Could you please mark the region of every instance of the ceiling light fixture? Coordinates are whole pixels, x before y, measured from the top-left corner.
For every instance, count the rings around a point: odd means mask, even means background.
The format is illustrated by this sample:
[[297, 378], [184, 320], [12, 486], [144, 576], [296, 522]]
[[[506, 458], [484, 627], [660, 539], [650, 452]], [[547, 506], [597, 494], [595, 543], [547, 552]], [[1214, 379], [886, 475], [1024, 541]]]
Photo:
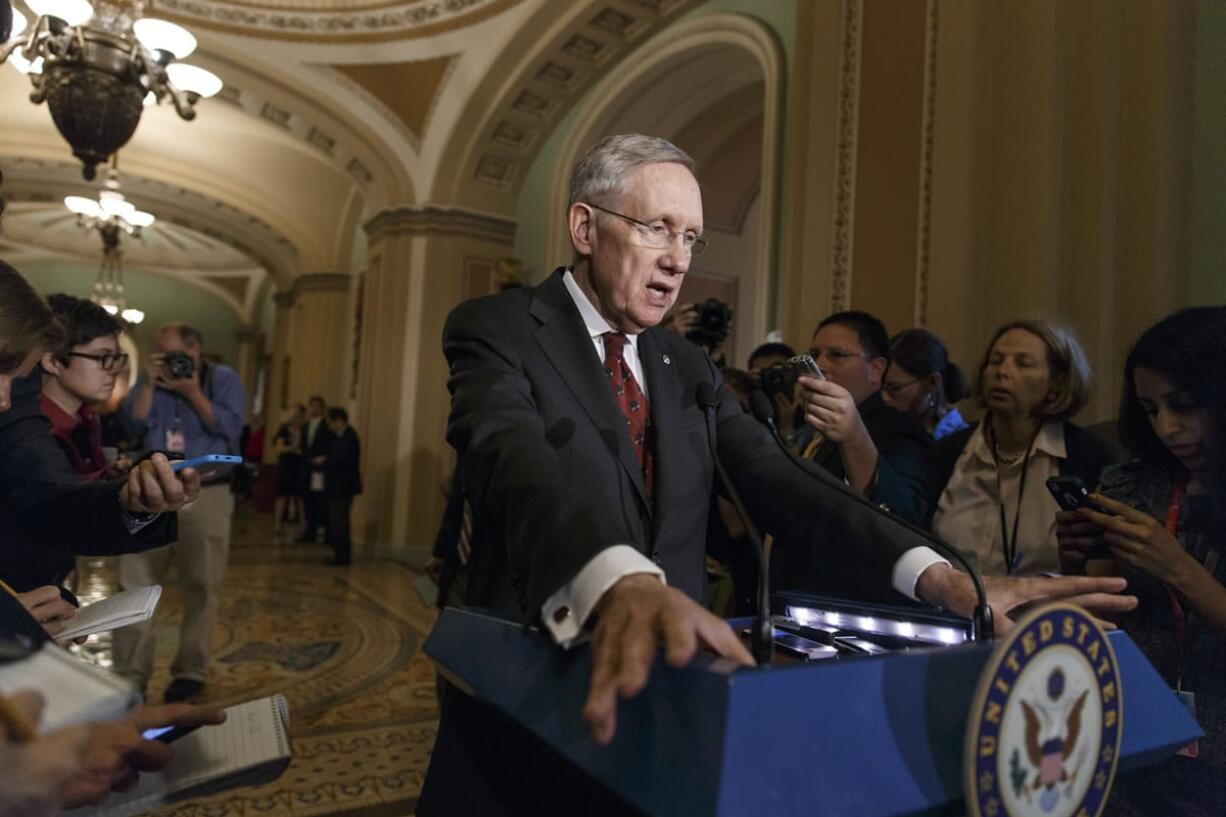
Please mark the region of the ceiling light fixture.
[[175, 61], [192, 54], [197, 44], [193, 34], [169, 21], [144, 16], [153, 3], [135, 0], [43, 0], [25, 0], [37, 20], [31, 25], [14, 9], [14, 37], [0, 47], [0, 64], [8, 60], [17, 70], [28, 75], [34, 88], [30, 98], [35, 104], [47, 101], [54, 123], [83, 164], [83, 175], [88, 181], [96, 177], [96, 168], [130, 140], [140, 120], [144, 105], [169, 100], [183, 120], [193, 120], [197, 101], [217, 94], [224, 84], [215, 74], [196, 66]]

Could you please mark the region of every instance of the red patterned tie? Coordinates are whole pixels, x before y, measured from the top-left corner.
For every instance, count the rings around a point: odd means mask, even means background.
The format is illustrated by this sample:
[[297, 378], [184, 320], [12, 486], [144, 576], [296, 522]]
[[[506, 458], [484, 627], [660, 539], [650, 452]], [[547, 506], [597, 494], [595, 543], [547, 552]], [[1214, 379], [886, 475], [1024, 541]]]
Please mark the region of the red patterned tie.
[[628, 340], [624, 333], [610, 332], [603, 335], [605, 356], [603, 364], [616, 400], [625, 420], [630, 439], [643, 471], [645, 492], [648, 498], [652, 498], [653, 442], [648, 401], [635, 379], [625, 360], [623, 352]]

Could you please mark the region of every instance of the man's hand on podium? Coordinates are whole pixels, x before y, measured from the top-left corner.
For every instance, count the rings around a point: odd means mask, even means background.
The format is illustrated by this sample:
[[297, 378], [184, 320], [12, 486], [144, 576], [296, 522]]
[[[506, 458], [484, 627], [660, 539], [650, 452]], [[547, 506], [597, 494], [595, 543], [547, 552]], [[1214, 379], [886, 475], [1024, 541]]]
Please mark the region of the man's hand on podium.
[[[994, 626], [999, 636], [1013, 625], [1010, 615], [1032, 605], [1059, 601], [1079, 605], [1095, 616], [1115, 615], [1133, 610], [1138, 605], [1135, 596], [1121, 595], [1127, 584], [1123, 577], [1102, 577], [1080, 576], [1049, 577], [1043, 576], [1025, 577], [983, 576], [989, 606], [994, 612]], [[946, 564], [935, 564], [922, 573], [916, 586], [916, 594], [923, 600], [969, 617], [978, 603], [970, 577]]]
[[667, 587], [653, 574], [632, 574], [622, 578], [603, 595], [597, 607], [593, 643], [593, 670], [589, 694], [583, 713], [596, 743], [607, 746], [615, 735], [617, 699], [634, 697], [645, 687], [658, 648], [664, 647], [666, 662], [675, 667], [684, 666], [692, 659], [700, 646], [749, 666], [754, 664], [751, 655], [727, 623], [709, 612], [676, 589]]

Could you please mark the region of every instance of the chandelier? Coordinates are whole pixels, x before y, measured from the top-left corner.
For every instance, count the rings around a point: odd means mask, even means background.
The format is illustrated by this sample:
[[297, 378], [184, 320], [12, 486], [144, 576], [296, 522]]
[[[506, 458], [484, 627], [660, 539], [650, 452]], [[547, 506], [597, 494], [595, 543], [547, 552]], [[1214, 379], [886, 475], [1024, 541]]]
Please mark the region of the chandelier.
[[119, 191], [118, 172], [112, 168], [97, 200], [79, 196], [69, 196], [64, 199], [65, 207], [77, 215], [78, 224], [88, 230], [98, 230], [103, 244], [103, 258], [92, 290], [91, 299], [113, 315], [118, 315], [131, 324], [140, 324], [145, 316], [143, 311], [127, 306], [123, 276], [122, 253], [119, 242], [125, 233], [139, 239], [141, 229], [154, 224], [155, 216], [136, 209]]
[[25, 0], [36, 21], [31, 25], [20, 11], [14, 9], [13, 38], [0, 46], [0, 63], [7, 61], [29, 76], [34, 87], [29, 99], [36, 104], [46, 101], [57, 128], [82, 163], [84, 179], [95, 179], [96, 167], [129, 141], [140, 121], [143, 106], [169, 101], [183, 120], [193, 120], [198, 99], [213, 96], [221, 90], [222, 80], [207, 70], [178, 61], [193, 53], [197, 41], [187, 30], [171, 22], [144, 16], [153, 3], [140, 0], [41, 0]]

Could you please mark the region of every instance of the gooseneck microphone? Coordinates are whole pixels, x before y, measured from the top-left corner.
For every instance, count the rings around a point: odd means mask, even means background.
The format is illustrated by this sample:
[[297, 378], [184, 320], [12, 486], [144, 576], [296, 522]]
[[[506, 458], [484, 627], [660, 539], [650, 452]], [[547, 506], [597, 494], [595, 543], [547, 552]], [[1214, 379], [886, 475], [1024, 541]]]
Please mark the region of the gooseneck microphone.
[[715, 417], [719, 404], [713, 384], [704, 380], [696, 387], [696, 402], [704, 411], [707, 427], [708, 446], [717, 471], [755, 548], [759, 570], [758, 589], [758, 609], [751, 631], [751, 652], [756, 662], [761, 666], [772, 664], [773, 636], [770, 611], [769, 572], [768, 559], [764, 545], [755, 524], [746, 509], [718, 454], [715, 436]]
[[[918, 526], [883, 510], [859, 492], [839, 484], [847, 496], [854, 499], [875, 513], [884, 516], [921, 537], [935, 549], [948, 556], [962, 567], [969, 575], [975, 588], [978, 603], [971, 617], [971, 638], [977, 642], [989, 642], [994, 638], [993, 616], [980, 575], [957, 549], [952, 547]], [[777, 428], [775, 409], [769, 397], [760, 389], [754, 389], [750, 395], [750, 407], [755, 418], [766, 425], [779, 448], [808, 478], [819, 479], [805, 467], [801, 458], [788, 448]]]

